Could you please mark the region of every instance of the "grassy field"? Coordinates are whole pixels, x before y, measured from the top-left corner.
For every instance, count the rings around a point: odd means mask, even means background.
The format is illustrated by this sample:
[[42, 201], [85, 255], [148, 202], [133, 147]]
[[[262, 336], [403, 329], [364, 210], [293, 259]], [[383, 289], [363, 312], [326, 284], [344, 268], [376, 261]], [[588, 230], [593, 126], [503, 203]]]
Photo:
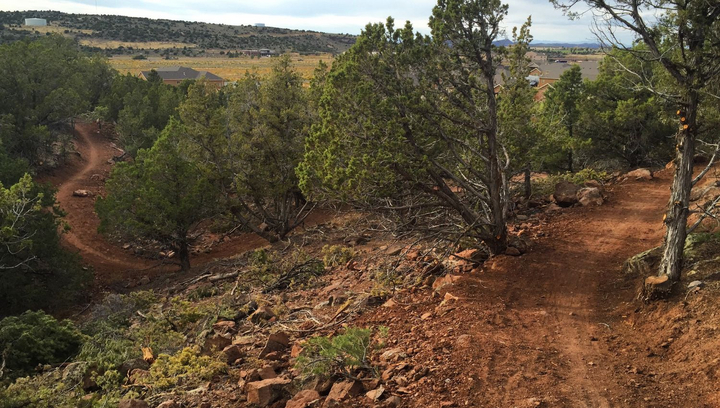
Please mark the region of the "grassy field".
[[[174, 60], [167, 60], [160, 58], [149, 58], [145, 60], [134, 60], [129, 57], [115, 57], [110, 59], [110, 64], [121, 73], [127, 73], [138, 74], [140, 71], [169, 66], [184, 66], [199, 70], [208, 71], [230, 81], [242, 79], [247, 71], [254, 72], [261, 76], [266, 75], [270, 70], [275, 58], [258, 58], [242, 57], [238, 58], [208, 57], [181, 58]], [[333, 56], [328, 54], [320, 56], [306, 56], [292, 55], [292, 61], [297, 71], [306, 79], [312, 78], [313, 72], [321, 60], [330, 65], [333, 60]]]
[[175, 42], [128, 42], [94, 38], [92, 39], [83, 39], [79, 40], [81, 45], [106, 49], [115, 49], [120, 47], [140, 49], [156, 49], [179, 48], [187, 47], [188, 48], [196, 48], [195, 44]]

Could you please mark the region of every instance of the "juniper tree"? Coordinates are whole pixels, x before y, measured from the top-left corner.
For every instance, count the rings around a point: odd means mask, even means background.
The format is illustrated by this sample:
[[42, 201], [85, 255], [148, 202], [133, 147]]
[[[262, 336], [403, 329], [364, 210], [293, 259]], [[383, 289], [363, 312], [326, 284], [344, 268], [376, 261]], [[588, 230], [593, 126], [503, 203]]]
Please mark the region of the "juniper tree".
[[533, 38], [530, 33], [531, 20], [530, 18], [519, 28], [515, 27], [512, 34], [513, 44], [507, 53], [508, 73], [503, 72], [503, 85], [498, 96], [499, 102], [499, 109], [498, 114], [501, 133], [501, 140], [506, 147], [513, 160], [511, 164], [511, 174], [515, 174], [520, 171], [524, 172], [525, 195], [528, 199], [531, 194], [531, 187], [530, 178], [533, 162], [538, 162], [538, 150], [539, 136], [537, 128], [537, 105], [535, 101], [536, 89], [532, 87], [529, 80], [530, 70], [530, 59], [526, 56], [530, 49], [530, 44]]
[[498, 108], [494, 90], [494, 77], [498, 61], [493, 43], [502, 30], [500, 26], [508, 8], [497, 0], [439, 0], [430, 19], [431, 36], [416, 35], [410, 22], [397, 30], [391, 17], [386, 24], [368, 24], [352, 49], [337, 59], [328, 75], [319, 106], [320, 123], [315, 125], [306, 145], [305, 160], [298, 170], [303, 190], [309, 194], [329, 196], [377, 207], [421, 213], [416, 220], [425, 221], [428, 231], [445, 236], [449, 232], [468, 234], [482, 241], [495, 253], [503, 251], [507, 244], [506, 218], [508, 199], [506, 176], [508, 162], [498, 136]]
[[[580, 100], [583, 95], [583, 90], [584, 86], [582, 76], [581, 69], [578, 65], [574, 65], [569, 69], [562, 73], [558, 81], [552, 84], [552, 88], [545, 93], [545, 101], [546, 117], [552, 117], [556, 118], [558, 126], [563, 131], [564, 147], [567, 157], [567, 171], [574, 172], [574, 158], [573, 151], [579, 143], [575, 131], [580, 114], [579, 105]], [[557, 127], [551, 126], [552, 132], [557, 132]]]
[[217, 193], [205, 175], [194, 162], [190, 160], [181, 147], [180, 138], [184, 131], [181, 124], [172, 119], [151, 149], [140, 149], [135, 161], [118, 163], [106, 184], [106, 197], [97, 199], [96, 210], [101, 220], [100, 230], [105, 233], [111, 232], [127, 239], [143, 238], [157, 241], [172, 248], [177, 253], [181, 269], [186, 270], [190, 268], [190, 258], [189, 247], [191, 240], [189, 234], [198, 223], [216, 212]]
[[288, 57], [281, 57], [275, 64], [269, 76], [263, 79], [251, 74], [221, 94], [201, 81], [189, 89], [188, 99], [180, 106], [180, 116], [185, 126], [186, 145], [193, 158], [224, 193], [225, 205], [240, 224], [272, 242], [282, 239], [304, 221], [312, 208], [300, 194], [295, 168], [301, 159], [306, 135], [309, 128], [312, 111], [301, 76], [294, 70]]

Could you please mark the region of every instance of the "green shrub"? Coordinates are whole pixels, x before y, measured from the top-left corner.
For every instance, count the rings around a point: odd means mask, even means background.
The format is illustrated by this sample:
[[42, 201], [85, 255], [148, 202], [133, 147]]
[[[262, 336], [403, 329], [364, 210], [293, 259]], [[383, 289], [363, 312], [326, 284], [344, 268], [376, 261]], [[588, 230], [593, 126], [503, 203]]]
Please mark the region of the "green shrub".
[[0, 352], [5, 356], [7, 377], [14, 378], [31, 373], [38, 364], [56, 364], [64, 362], [78, 353], [83, 342], [83, 336], [70, 320], [59, 321], [41, 311], [34, 312], [28, 311], [21, 315], [4, 318], [0, 323]]
[[355, 256], [355, 251], [351, 248], [339, 245], [326, 245], [322, 248], [323, 262], [326, 267], [335, 267], [346, 264], [348, 262]]
[[227, 366], [219, 361], [207, 356], [199, 356], [196, 351], [190, 348], [186, 348], [175, 355], [160, 354], [150, 370], [150, 375], [146, 384], [159, 389], [167, 389], [181, 384], [185, 386], [190, 385], [209, 380], [214, 376], [226, 371]]
[[602, 182], [606, 181], [609, 177], [608, 173], [604, 171], [597, 171], [587, 168], [574, 173], [566, 172], [568, 173], [554, 174], [547, 177], [533, 182], [533, 195], [542, 197], [547, 196], [553, 193], [556, 184], [562, 181], [566, 181], [580, 185], [591, 180]]
[[328, 375], [337, 374], [348, 376], [353, 369], [362, 369], [373, 370], [368, 361], [371, 344], [371, 329], [349, 328], [344, 333], [331, 338], [322, 336], [312, 338], [306, 342], [300, 355], [296, 361], [296, 368], [306, 375]]
[[22, 407], [43, 408], [73, 408], [78, 406], [77, 401], [80, 396], [81, 398], [82, 389], [76, 382], [63, 379], [62, 371], [58, 369], [31, 377], [25, 377], [19, 378], [13, 383], [6, 388], [0, 386], [0, 408], [18, 408]]

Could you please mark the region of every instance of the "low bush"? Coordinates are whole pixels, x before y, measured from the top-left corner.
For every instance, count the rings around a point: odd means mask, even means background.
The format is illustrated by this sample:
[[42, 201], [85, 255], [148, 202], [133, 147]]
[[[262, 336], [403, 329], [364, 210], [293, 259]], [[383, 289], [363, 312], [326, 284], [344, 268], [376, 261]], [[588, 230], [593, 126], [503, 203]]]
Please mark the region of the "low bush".
[[326, 245], [322, 248], [323, 262], [326, 267], [335, 267], [346, 264], [348, 262], [355, 256], [355, 252], [352, 248], [339, 245]]
[[587, 168], [574, 173], [566, 172], [568, 173], [554, 174], [545, 178], [534, 181], [532, 190], [533, 196], [546, 197], [553, 193], [556, 184], [562, 181], [568, 181], [575, 184], [580, 185], [588, 181], [593, 180], [601, 182], [608, 180], [609, 176], [607, 172], [601, 171], [597, 171]]
[[197, 384], [203, 381], [209, 380], [214, 376], [225, 372], [227, 368], [225, 364], [208, 356], [199, 356], [197, 352], [191, 348], [185, 348], [175, 355], [160, 354], [150, 370], [150, 375], [146, 385], [159, 389], [165, 389], [181, 385], [185, 386]]
[[0, 323], [0, 352], [5, 362], [5, 378], [15, 378], [32, 373], [36, 365], [57, 364], [67, 361], [78, 353], [83, 343], [83, 336], [70, 320], [59, 321], [41, 311], [27, 311], [21, 315], [4, 318]]
[[361, 369], [373, 371], [368, 359], [371, 348], [371, 330], [360, 328], [348, 328], [345, 333], [334, 337], [327, 337], [321, 336], [310, 339], [304, 344], [302, 352], [296, 361], [296, 368], [306, 375], [330, 375], [337, 374], [348, 377], [353, 369]]

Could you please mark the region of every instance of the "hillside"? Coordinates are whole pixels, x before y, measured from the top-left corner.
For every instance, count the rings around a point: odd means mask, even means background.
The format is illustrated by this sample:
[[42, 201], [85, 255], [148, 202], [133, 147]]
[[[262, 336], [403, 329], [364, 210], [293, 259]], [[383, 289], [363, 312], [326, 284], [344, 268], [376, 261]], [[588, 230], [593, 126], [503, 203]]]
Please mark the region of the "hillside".
[[[218, 50], [233, 51], [265, 48], [280, 52], [295, 52], [304, 54], [317, 53], [342, 53], [355, 43], [355, 36], [347, 34], [332, 34], [302, 30], [294, 30], [271, 27], [235, 26], [197, 22], [161, 20], [110, 15], [95, 15], [71, 14], [54, 11], [17, 11], [15, 12], [0, 12], [0, 43], [12, 42], [22, 38], [42, 36], [50, 32], [55, 32], [74, 38], [88, 50], [104, 52], [109, 55], [134, 54], [141, 50], [156, 54], [172, 56], [184, 55], [189, 56], [202, 55], [208, 50]], [[48, 22], [48, 27], [27, 27], [23, 25], [26, 17], [45, 18]]]
[[[702, 277], [709, 287], [675, 294], [671, 301], [646, 304], [634, 298], [638, 275], [620, 269], [626, 258], [660, 243], [662, 232], [660, 219], [672, 172], [663, 169], [649, 179], [619, 177], [605, 185], [607, 198], [603, 205], [562, 209], [546, 202], [535, 208], [521, 208], [509, 227], [525, 238], [529, 248], [520, 256], [499, 255], [483, 262], [467, 251], [446, 257], [432, 242], [397, 237], [378, 230], [375, 216], [352, 211], [335, 213], [274, 246], [236, 233], [209, 253], [215, 259], [188, 274], [171, 275], [163, 268], [101, 275], [99, 280], [113, 288], [133, 288], [134, 294], [114, 295], [92, 306], [81, 321], [92, 335], [76, 362], [44, 367], [41, 374], [8, 388], [6, 395], [13, 407], [31, 402], [41, 408], [47, 403], [119, 404], [123, 407], [377, 407], [478, 406], [547, 407], [614, 407], [717, 406], [717, 360], [712, 356], [718, 344], [711, 336], [719, 322], [715, 314], [717, 286], [699, 265], [718, 242], [705, 238], [692, 257], [686, 281]], [[362, 340], [363, 361], [345, 376], [311, 375], [306, 365], [315, 344], [325, 336], [347, 341], [336, 354]], [[106, 137], [85, 134], [93, 125], [81, 125], [79, 150], [89, 163], [72, 178], [90, 186], [93, 174], [114, 152]], [[122, 270], [132, 251], [109, 250], [99, 259], [73, 243], [96, 270], [107, 270], [109, 260]], [[92, 210], [62, 204], [76, 219], [93, 218]], [[92, 365], [114, 360], [119, 367], [100, 375]], [[123, 377], [123, 387], [99, 386], [111, 375]], [[338, 367], [328, 364], [326, 373], [344, 369], [349, 360], [341, 357]], [[136, 268], [145, 268], [147, 261], [136, 257]], [[109, 327], [98, 325], [103, 319], [111, 322]], [[72, 202], [92, 199], [67, 197]], [[39, 399], [28, 399], [38, 389]]]

